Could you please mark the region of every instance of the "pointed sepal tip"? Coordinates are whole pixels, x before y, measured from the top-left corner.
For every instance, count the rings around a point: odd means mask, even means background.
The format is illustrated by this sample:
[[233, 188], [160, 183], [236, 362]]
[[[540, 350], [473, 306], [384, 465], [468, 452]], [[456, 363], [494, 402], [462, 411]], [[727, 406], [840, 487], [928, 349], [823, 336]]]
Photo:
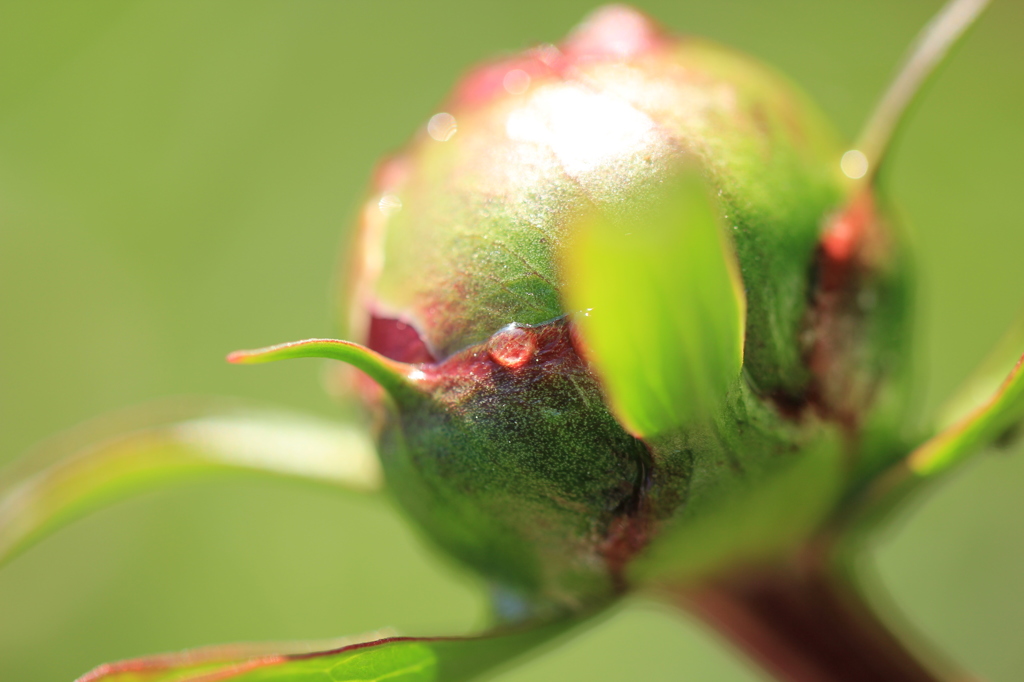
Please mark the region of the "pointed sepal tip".
[[227, 355], [227, 362], [234, 364], [259, 364], [288, 359], [313, 357], [342, 361], [362, 371], [382, 387], [400, 404], [421, 399], [424, 393], [417, 383], [417, 377], [423, 376], [423, 372], [415, 365], [395, 361], [357, 343], [334, 339], [313, 338], [304, 340], [284, 343], [257, 349], [235, 351]]

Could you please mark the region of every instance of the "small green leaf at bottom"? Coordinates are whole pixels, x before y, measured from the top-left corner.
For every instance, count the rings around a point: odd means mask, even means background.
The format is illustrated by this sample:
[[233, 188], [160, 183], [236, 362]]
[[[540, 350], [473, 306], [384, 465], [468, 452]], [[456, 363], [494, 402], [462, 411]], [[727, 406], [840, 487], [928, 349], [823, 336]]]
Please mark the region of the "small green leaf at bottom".
[[246, 648], [221, 647], [124, 661], [103, 665], [79, 678], [76, 682], [216, 682], [224, 680], [240, 682], [457, 682], [471, 679], [561, 634], [583, 620], [576, 618], [524, 629], [511, 630], [475, 637], [453, 638], [392, 637], [310, 653], [268, 654], [259, 651], [247, 656]]

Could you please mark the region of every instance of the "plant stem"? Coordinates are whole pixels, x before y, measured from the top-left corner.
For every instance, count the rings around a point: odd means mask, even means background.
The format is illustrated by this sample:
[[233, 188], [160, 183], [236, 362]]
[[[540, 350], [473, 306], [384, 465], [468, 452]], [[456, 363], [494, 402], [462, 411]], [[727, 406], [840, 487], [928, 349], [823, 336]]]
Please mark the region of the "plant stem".
[[896, 77], [887, 90], [866, 124], [855, 146], [866, 159], [868, 167], [852, 196], [860, 193], [860, 188], [870, 185], [876, 177], [901, 123], [905, 120], [908, 110], [928, 80], [987, 7], [991, 0], [948, 0], [944, 7], [922, 30], [912, 45]]
[[936, 682], [952, 680], [957, 676], [941, 675], [923, 663], [895, 636], [845, 577], [823, 561], [749, 569], [687, 592], [679, 600], [680, 604], [712, 626], [777, 678], [789, 682]]

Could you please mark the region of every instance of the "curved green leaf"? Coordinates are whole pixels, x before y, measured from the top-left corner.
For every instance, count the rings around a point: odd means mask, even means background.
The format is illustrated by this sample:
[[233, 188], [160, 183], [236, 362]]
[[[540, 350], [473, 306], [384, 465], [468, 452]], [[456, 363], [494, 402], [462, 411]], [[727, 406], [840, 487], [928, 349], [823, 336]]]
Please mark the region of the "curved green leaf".
[[1010, 430], [1024, 420], [1024, 356], [1022, 356], [996, 391], [987, 401], [978, 406], [951, 426], [915, 450], [907, 460], [910, 470], [920, 476], [931, 476], [942, 472], [1005, 435]]
[[415, 377], [422, 375], [415, 366], [389, 359], [361, 345], [343, 340], [317, 338], [279, 344], [259, 349], [234, 351], [226, 357], [232, 364], [259, 364], [287, 359], [316, 357], [337, 360], [347, 363], [366, 373], [392, 396], [398, 403], [422, 400], [423, 394], [415, 387]]
[[1020, 364], [1024, 359], [1024, 312], [1022, 312], [986, 358], [943, 408], [939, 422], [942, 430], [914, 451], [907, 460], [907, 467], [915, 474], [928, 476], [941, 472], [1001, 438], [1024, 421], [1024, 380]]
[[478, 637], [456, 638], [429, 638], [393, 637], [352, 644], [319, 652], [270, 654], [258, 649], [225, 647], [137, 659], [103, 665], [79, 678], [76, 682], [209, 682], [227, 680], [238, 682], [456, 682], [471, 679], [561, 634], [583, 619], [578, 618], [526, 629], [508, 630]]
[[950, 426], [919, 446], [904, 459], [869, 484], [847, 508], [844, 521], [846, 541], [852, 542], [891, 514], [892, 510], [922, 488], [924, 484], [1004, 437], [1024, 422], [1024, 356], [1021, 356], [997, 389], [989, 397]]
[[687, 164], [635, 204], [592, 210], [574, 226], [574, 237], [562, 255], [567, 284], [563, 293], [569, 310], [584, 311], [578, 321], [588, 355], [603, 378], [612, 406], [621, 422], [637, 436], [657, 434], [714, 410], [737, 377], [742, 366], [745, 300], [735, 256], [719, 220], [719, 209], [708, 194], [697, 168]]
[[381, 488], [382, 475], [372, 444], [360, 430], [315, 419], [271, 411], [221, 409], [138, 430], [139, 416], [128, 419], [137, 429], [111, 438], [95, 439], [87, 446], [47, 445], [0, 473], [0, 563], [52, 530], [94, 509], [131, 495], [188, 477], [222, 471], [250, 471], [312, 480], [354, 490], [371, 491]]
[[1022, 310], [988, 355], [946, 403], [940, 413], [939, 422], [940, 428], [946, 428], [961, 420], [990, 401], [997, 392], [1017, 363], [1024, 350], [1024, 310]]
[[936, 433], [888, 470], [869, 483], [848, 507], [845, 521], [850, 539], [873, 527], [927, 482], [973, 455], [1015, 433], [1024, 423], [1024, 340], [1024, 315], [1021, 315], [985, 360], [943, 408]]

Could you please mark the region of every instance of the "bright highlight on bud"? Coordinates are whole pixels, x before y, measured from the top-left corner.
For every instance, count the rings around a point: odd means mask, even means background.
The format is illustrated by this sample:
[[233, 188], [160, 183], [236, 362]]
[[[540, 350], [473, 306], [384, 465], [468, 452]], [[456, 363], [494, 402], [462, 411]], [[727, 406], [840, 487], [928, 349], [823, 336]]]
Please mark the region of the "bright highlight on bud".
[[865, 176], [869, 168], [869, 163], [865, 154], [859, 150], [853, 149], [843, 154], [840, 164], [841, 169], [846, 176], [852, 179], [859, 179]]
[[505, 130], [510, 140], [550, 148], [567, 173], [576, 176], [591, 172], [612, 160], [643, 149], [650, 149], [654, 143], [657, 125], [651, 118], [621, 98], [580, 85], [561, 85], [538, 88], [525, 106], [514, 110], [508, 115]]

